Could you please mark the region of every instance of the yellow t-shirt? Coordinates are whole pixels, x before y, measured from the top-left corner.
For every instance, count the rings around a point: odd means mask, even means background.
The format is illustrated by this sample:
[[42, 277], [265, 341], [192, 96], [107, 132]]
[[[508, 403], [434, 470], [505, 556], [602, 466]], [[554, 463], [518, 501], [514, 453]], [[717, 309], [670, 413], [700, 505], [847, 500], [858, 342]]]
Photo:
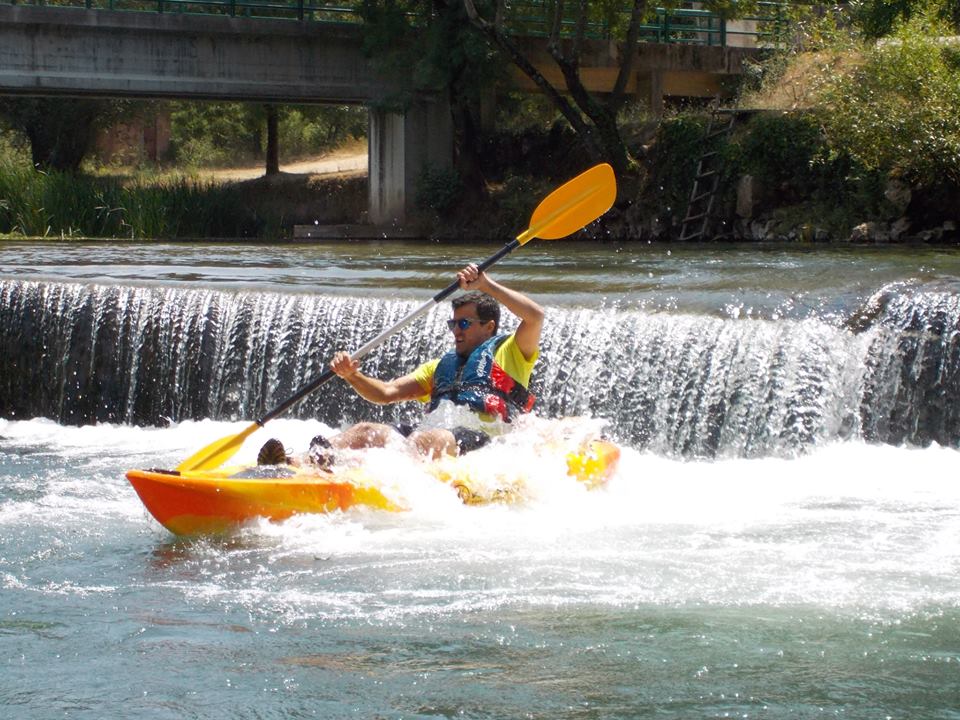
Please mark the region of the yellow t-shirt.
[[[494, 360], [509, 376], [525, 387], [529, 387], [529, 383], [533, 368], [539, 356], [539, 349], [534, 352], [532, 357], [527, 359], [517, 345], [513, 333], [495, 351]], [[433, 388], [433, 378], [440, 359], [438, 358], [422, 364], [414, 370], [412, 374], [426, 394], [416, 398], [422, 402], [429, 402]]]

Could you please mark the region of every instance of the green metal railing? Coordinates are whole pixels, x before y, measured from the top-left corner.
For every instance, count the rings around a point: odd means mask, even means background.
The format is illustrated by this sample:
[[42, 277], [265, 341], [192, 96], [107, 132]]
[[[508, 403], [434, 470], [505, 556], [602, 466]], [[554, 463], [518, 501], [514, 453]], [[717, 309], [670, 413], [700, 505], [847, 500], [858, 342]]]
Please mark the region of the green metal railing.
[[[734, 19], [728, 19], [716, 13], [700, 9], [655, 7], [650, 9], [640, 29], [640, 40], [648, 42], [725, 46], [729, 44], [744, 44], [767, 46], [778, 43], [786, 30], [789, 3], [785, 1], [760, 0], [748, 15]], [[550, 16], [552, 3], [545, 0], [522, 0], [511, 3], [507, 23], [513, 33], [531, 36], [549, 36], [553, 20]], [[586, 24], [585, 36], [592, 39], [616, 39], [624, 37], [629, 21], [629, 5], [625, 4], [621, 9], [592, 17]], [[576, 23], [571, 10], [560, 22], [560, 37], [572, 37], [576, 31]], [[745, 43], [737, 38], [749, 39]]]
[[657, 8], [656, 22], [642, 26], [641, 36], [649, 42], [695, 44], [711, 46], [745, 45], [767, 47], [780, 44], [788, 28], [786, 4], [774, 2], [760, 2], [752, 15], [729, 20], [717, 14], [694, 9], [679, 9], [668, 11], [662, 8]]
[[[640, 40], [646, 42], [716, 46], [743, 45], [769, 46], [777, 44], [788, 26], [786, 9], [789, 3], [767, 0], [756, 3], [756, 9], [750, 16], [730, 20], [706, 10], [652, 8], [641, 28]], [[223, 15], [235, 17], [357, 24], [362, 22], [358, 3], [317, 4], [308, 0], [0, 0], [0, 4], [99, 9], [133, 12], [205, 15]], [[508, 5], [506, 24], [511, 33], [522, 36], [545, 37], [551, 33], [550, 3], [545, 0], [516, 0]], [[629, 18], [629, 3], [624, 3], [622, 7], [590, 19], [585, 28], [586, 37], [593, 39], [615, 39], [624, 35]], [[560, 21], [561, 37], [571, 37], [576, 31], [575, 19], [569, 15]], [[739, 42], [735, 38], [748, 39]]]

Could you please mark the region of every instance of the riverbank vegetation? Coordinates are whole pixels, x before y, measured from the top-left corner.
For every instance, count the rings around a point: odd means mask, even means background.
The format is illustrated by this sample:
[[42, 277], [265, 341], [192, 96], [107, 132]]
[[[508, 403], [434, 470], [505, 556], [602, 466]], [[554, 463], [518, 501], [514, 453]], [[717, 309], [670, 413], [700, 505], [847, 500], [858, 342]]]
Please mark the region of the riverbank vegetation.
[[[847, 15], [826, 15], [806, 27], [802, 45], [767, 63], [767, 76], [743, 96], [743, 105], [767, 111], [749, 120], [726, 149], [729, 158], [726, 187], [735, 191], [738, 179], [748, 176], [756, 181], [751, 198], [756, 210], [740, 224], [740, 235], [749, 238], [770, 233], [805, 238], [813, 236], [863, 240], [958, 240], [956, 205], [960, 191], [960, 45], [956, 42], [958, 7], [947, 3], [865, 2], [855, 7], [854, 24]], [[731, 192], [727, 192], [727, 217], [736, 217]]]
[[[162, 111], [170, 116], [170, 145], [161, 162], [150, 162], [136, 145], [110, 158], [97, 158], [93, 134], [85, 130], [77, 139], [63, 123], [54, 122], [48, 115], [66, 115], [61, 99], [39, 104], [32, 100], [21, 106], [9, 99], [6, 107], [18, 107], [21, 120], [27, 124], [32, 113], [42, 113], [48, 143], [36, 144], [11, 121], [0, 135], [0, 233], [33, 237], [192, 238], [278, 238], [288, 236], [293, 223], [311, 222], [318, 217], [344, 222], [364, 209], [356, 200], [364, 195], [356, 180], [339, 178], [324, 188], [313, 178], [276, 175], [243, 182], [215, 181], [209, 169], [263, 164], [266, 149], [265, 106], [237, 103], [121, 103], [122, 110], [112, 101], [97, 101], [105, 107], [91, 116], [124, 120]], [[366, 136], [366, 112], [360, 107], [278, 108], [278, 138], [286, 159], [317, 155]], [[331, 203], [329, 194], [346, 195]], [[68, 161], [61, 149], [72, 148]]]
[[655, 240], [678, 238], [700, 155], [711, 150], [722, 154], [722, 178], [714, 206], [713, 236], [737, 240], [851, 241], [864, 242], [918, 240], [956, 242], [960, 183], [960, 45], [955, 39], [960, 12], [958, 3], [867, 0], [858, 4], [803, 14], [804, 7], [796, 8], [793, 41], [772, 52], [748, 74], [736, 97], [737, 121], [729, 136], [708, 146], [703, 139], [710, 112], [704, 107], [672, 107], [658, 123], [641, 114], [620, 113], [622, 135], [639, 161], [634, 197], [605, 218], [603, 230], [615, 237]]
[[[248, 166], [264, 160], [268, 144], [268, 107], [262, 104], [233, 102], [203, 103], [180, 101], [169, 104], [171, 121], [170, 160], [179, 167], [192, 168]], [[365, 108], [346, 106], [275, 106], [277, 146], [287, 161], [320, 155], [331, 151], [349, 140], [366, 137], [367, 114]]]
[[255, 238], [280, 239], [289, 237], [293, 225], [317, 222], [348, 222], [365, 210], [366, 178], [347, 176], [321, 181], [308, 175], [287, 175], [267, 176], [245, 181], [218, 181], [193, 174], [166, 172], [160, 175], [86, 175], [57, 171], [37, 172], [27, 164], [0, 160], [0, 235], [56, 238], [115, 238], [142, 239]]
[[[626, 191], [596, 232], [620, 238], [672, 241], [679, 236], [700, 155], [710, 150], [723, 157], [721, 186], [714, 203], [713, 236], [737, 240], [834, 240], [839, 241], [958, 240], [956, 207], [960, 196], [960, 45], [957, 41], [960, 5], [956, 0], [866, 0], [834, 6], [792, 3], [790, 30], [751, 71], [728, 104], [738, 108], [736, 125], [728, 137], [707, 147], [703, 139], [710, 112], [705, 104], [671, 105], [660, 119], [630, 103], [614, 104], [618, 139], [624, 143], [628, 169], [618, 174]], [[496, 163], [484, 165], [488, 201], [495, 204], [503, 186], [536, 184], [517, 180], [517, 169], [530, 166], [530, 157], [542, 161], [538, 178], [562, 179], [557, 171], [603, 159], [619, 167], [618, 155], [584, 139], [602, 134], [601, 123], [585, 113], [592, 96], [568, 81], [576, 75], [577, 58], [570, 55], [580, 45], [576, 35], [552, 54], [577, 103], [574, 108], [546, 89], [543, 96], [553, 101], [553, 120], [537, 134], [531, 126], [512, 135], [502, 132], [482, 147], [497, 146]], [[443, 205], [451, 209], [440, 232], [454, 235], [464, 230], [463, 206], [445, 195]], [[708, 8], [749, 15], [752, 3], [705, 3]], [[474, 213], [486, 228], [494, 227], [495, 207]], [[620, 15], [620, 38], [630, 46], [631, 25], [626, 15]], [[524, 221], [523, 212], [515, 212], [506, 226]], [[584, 27], [580, 16], [569, 18], [571, 26]], [[509, 57], [524, 70], [513, 49]], [[530, 72], [538, 87], [547, 84]], [[511, 144], [524, 149], [510, 155]]]
[[230, 186], [181, 176], [154, 182], [133, 181], [73, 174], [61, 171], [37, 172], [32, 167], [0, 161], [0, 232], [36, 237], [180, 238], [185, 237], [248, 237], [280, 232], [279, 224], [259, 215], [255, 208], [245, 205], [243, 195]]
[[[622, 239], [671, 240], [678, 238], [700, 154], [713, 149], [722, 156], [722, 180], [714, 205], [714, 235], [726, 239], [824, 241], [958, 240], [956, 208], [960, 199], [960, 43], [954, 42], [960, 22], [960, 0], [867, 0], [833, 7], [792, 4], [790, 30], [746, 76], [737, 93], [737, 123], [728, 137], [708, 148], [703, 140], [710, 113], [706, 103], [670, 104], [660, 116], [618, 82], [633, 70], [628, 60], [621, 62], [613, 94], [593, 95], [579, 82], [579, 36], [557, 36], [554, 58], [569, 93], [524, 65], [524, 51], [503, 34], [498, 3], [363, 2], [371, 60], [411, 78], [408, 90], [382, 102], [401, 110], [415, 92], [439, 93], [451, 98], [457, 161], [452, 168], [425, 168], [416, 193], [419, 215], [410, 221], [433, 237], [501, 238], [523, 226], [534, 204], [559, 181], [603, 159], [617, 166], [621, 190], [615, 209], [588, 232]], [[190, 172], [205, 165], [264, 156], [269, 119], [263, 105], [174, 103], [170, 149], [181, 174], [120, 180], [110, 171], [83, 166], [84, 173], [33, 172], [37, 157], [0, 144], [0, 233], [156, 237], [245, 236], [284, 237], [305, 214], [302, 209], [340, 196], [343, 220], [360, 219], [366, 191], [363, 181], [300, 179], [225, 186], [197, 180]], [[364, 132], [365, 109], [281, 109], [273, 116], [285, 157], [322, 148]], [[647, 18], [645, 3], [580, 3], [550, 32], [582, 32], [591, 23], [601, 22], [625, 48], [637, 43], [637, 20]], [[526, 73], [542, 93], [530, 94], [502, 90], [512, 68]], [[750, 12], [752, 4], [715, 1], [705, 6], [732, 14]], [[414, 23], [414, 10], [430, 19], [426, 25]], [[489, 122], [490, 98], [496, 98], [494, 123]]]

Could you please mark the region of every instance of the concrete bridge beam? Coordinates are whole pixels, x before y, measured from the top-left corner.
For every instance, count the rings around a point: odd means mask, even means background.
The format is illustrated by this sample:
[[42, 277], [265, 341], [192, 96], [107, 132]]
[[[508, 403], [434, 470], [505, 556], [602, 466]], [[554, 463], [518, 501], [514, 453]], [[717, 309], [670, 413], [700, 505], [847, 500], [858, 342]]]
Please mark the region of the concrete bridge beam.
[[255, 20], [224, 16], [136, 13], [66, 7], [0, 6], [0, 92], [21, 94], [235, 100], [286, 103], [362, 103], [389, 91], [372, 70], [362, 51], [360, 27], [261, 19]]

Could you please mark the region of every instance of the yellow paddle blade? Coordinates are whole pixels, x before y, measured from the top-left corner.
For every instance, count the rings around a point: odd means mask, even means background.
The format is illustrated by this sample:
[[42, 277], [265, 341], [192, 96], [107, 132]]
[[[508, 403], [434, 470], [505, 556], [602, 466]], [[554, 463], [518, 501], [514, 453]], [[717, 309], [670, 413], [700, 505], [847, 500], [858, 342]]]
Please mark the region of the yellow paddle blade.
[[217, 468], [233, 456], [239, 449], [248, 436], [261, 427], [256, 421], [238, 434], [219, 439], [206, 446], [179, 464], [175, 469], [181, 473], [199, 470], [208, 470]]
[[533, 212], [529, 228], [517, 238], [521, 245], [536, 237], [543, 239], [556, 239], [565, 237], [579, 230], [609, 210], [616, 198], [616, 180], [612, 167], [605, 163], [595, 166], [569, 181], [546, 197]]

